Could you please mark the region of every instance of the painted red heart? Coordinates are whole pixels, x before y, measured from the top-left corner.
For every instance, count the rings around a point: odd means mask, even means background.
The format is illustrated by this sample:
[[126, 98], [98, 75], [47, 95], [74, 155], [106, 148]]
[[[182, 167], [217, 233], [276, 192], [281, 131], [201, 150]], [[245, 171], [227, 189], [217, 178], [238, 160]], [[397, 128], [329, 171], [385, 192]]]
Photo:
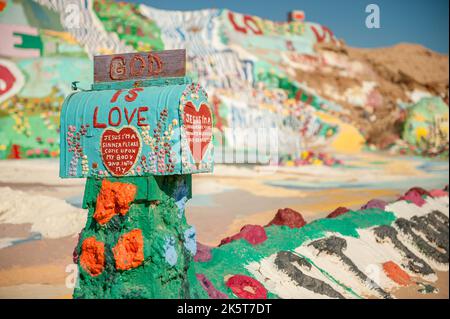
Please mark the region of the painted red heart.
[[187, 141], [193, 157], [196, 163], [200, 163], [212, 139], [212, 116], [210, 108], [207, 104], [201, 104], [198, 111], [193, 103], [189, 101], [185, 104], [183, 118]]
[[141, 148], [141, 142], [138, 133], [131, 127], [125, 127], [118, 131], [111, 129], [105, 129], [101, 137], [101, 154], [104, 165], [113, 176], [122, 176], [129, 172], [138, 159]]

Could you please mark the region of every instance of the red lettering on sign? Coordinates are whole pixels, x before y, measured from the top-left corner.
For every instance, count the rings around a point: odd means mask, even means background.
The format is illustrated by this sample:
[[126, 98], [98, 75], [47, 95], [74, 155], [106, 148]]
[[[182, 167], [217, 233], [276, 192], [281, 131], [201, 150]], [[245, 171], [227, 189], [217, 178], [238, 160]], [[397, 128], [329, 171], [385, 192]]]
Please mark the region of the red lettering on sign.
[[113, 80], [123, 80], [126, 78], [127, 70], [124, 58], [120, 56], [116, 56], [111, 60], [110, 67], [110, 78]]
[[141, 116], [141, 112], [146, 112], [148, 111], [148, 107], [140, 107], [138, 110], [138, 120], [137, 125], [140, 126], [146, 126], [150, 125], [147, 123], [143, 123], [141, 122], [146, 120], [146, 118]]
[[[114, 107], [110, 109], [108, 118], [108, 122], [110, 126], [119, 126], [121, 123], [122, 115], [121, 117], [121, 112], [119, 108], [120, 107]], [[114, 111], [116, 111], [118, 115], [117, 120], [116, 122], [113, 122], [112, 117]]]
[[143, 88], [136, 88], [128, 90], [129, 94], [125, 96], [125, 100], [128, 102], [132, 102], [136, 99], [138, 95], [137, 92], [143, 91]]
[[[130, 63], [130, 75], [138, 77], [143, 75], [145, 69], [146, 63], [145, 59], [140, 55], [137, 54], [133, 56]], [[136, 62], [140, 62], [139, 65], [138, 69], [136, 69]]]
[[258, 24], [253, 17], [246, 15], [244, 17], [244, 22], [247, 27], [252, 30], [252, 32], [256, 35], [262, 35], [263, 33], [261, 29]]
[[97, 108], [96, 106], [94, 110], [93, 121], [93, 127], [96, 128], [105, 128], [108, 126], [104, 123], [98, 123], [97, 119], [98, 117], [98, 108], [99, 110], [98, 105]]
[[130, 118], [128, 112], [127, 108], [124, 108], [125, 113], [125, 117], [127, 121], [128, 124], [130, 125], [133, 118], [137, 110], [135, 107], [135, 110], [134, 108], [132, 113]]
[[[163, 62], [159, 56], [151, 54], [149, 54], [148, 57], [149, 69], [148, 74], [151, 75], [157, 75], [161, 73], [163, 69]], [[155, 71], [153, 68], [154, 64], [156, 64], [156, 66]]]
[[100, 144], [101, 154], [104, 165], [112, 175], [118, 176], [122, 176], [129, 172], [135, 164], [139, 156], [141, 148], [141, 142], [138, 133], [131, 127], [125, 127], [118, 131], [111, 129], [106, 129], [102, 134]]
[[324, 26], [321, 26], [322, 32], [322, 34], [319, 33], [319, 32], [314, 25], [311, 25], [311, 29], [314, 33], [318, 42], [320, 43], [324, 41], [325, 40], [327, 35], [329, 35], [330, 40], [335, 41], [335, 39], [332, 31], [328, 28]]
[[155, 77], [178, 77], [185, 76], [186, 72], [186, 50], [172, 50], [117, 54], [111, 55], [104, 55], [94, 56], [94, 82], [101, 82], [122, 81], [144, 79]]
[[[143, 88], [135, 88], [128, 90], [128, 94], [125, 96], [125, 100], [128, 102], [132, 102], [136, 99], [138, 95], [137, 92], [143, 91]], [[116, 102], [123, 91], [122, 89], [117, 91], [116, 92], [113, 96], [110, 101], [111, 103], [115, 103]]]
[[244, 26], [239, 26], [236, 21], [235, 15], [231, 12], [229, 12], [228, 15], [229, 20], [233, 26], [235, 30], [239, 32], [246, 33], [250, 30], [256, 35], [260, 35], [264, 34], [260, 26], [253, 16], [245, 15], [243, 16], [243, 20]]
[[239, 32], [246, 33], [248, 33], [247, 32], [246, 28], [238, 25], [235, 20], [234, 14], [230, 11], [228, 14], [228, 17], [235, 30]]
[[110, 63], [110, 78], [113, 80], [125, 80], [130, 77], [142, 77], [146, 69], [148, 70], [148, 76], [155, 76], [159, 74], [163, 71], [163, 62], [161, 58], [157, 55], [152, 54], [148, 54], [146, 61], [143, 56], [139, 54], [134, 54], [129, 63], [129, 67], [127, 70], [127, 64], [123, 56], [117, 56], [112, 59]]
[[[113, 106], [115, 107], [110, 108], [108, 114], [108, 122], [109, 126], [116, 127], [122, 125], [122, 119], [125, 118], [126, 124], [131, 125], [133, 120], [137, 112], [137, 126], [148, 126], [149, 124], [144, 122], [148, 120], [144, 115], [149, 109], [148, 107], [144, 106], [137, 108], [133, 108], [131, 112], [125, 107], [123, 107], [123, 111], [117, 106]], [[105, 128], [107, 127], [106, 123], [99, 122], [98, 115], [98, 111], [99, 107], [95, 107], [93, 117], [93, 128]], [[123, 112], [124, 116], [121, 116]]]
[[115, 103], [123, 90], [121, 89], [117, 91], [115, 92], [117, 93], [115, 93], [110, 101], [111, 103]]

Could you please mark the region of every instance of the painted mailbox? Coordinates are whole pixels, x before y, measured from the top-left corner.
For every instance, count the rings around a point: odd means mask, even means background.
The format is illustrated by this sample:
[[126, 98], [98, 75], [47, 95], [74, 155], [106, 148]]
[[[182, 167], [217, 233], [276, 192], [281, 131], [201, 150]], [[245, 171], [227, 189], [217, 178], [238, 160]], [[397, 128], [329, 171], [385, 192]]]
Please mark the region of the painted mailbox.
[[91, 90], [74, 92], [64, 100], [61, 115], [61, 141], [60, 176], [64, 178], [87, 178], [82, 208], [88, 209], [88, 218], [73, 255], [79, 270], [78, 286], [74, 291], [74, 298], [199, 298], [205, 296], [196, 279], [192, 261], [197, 249], [195, 228], [187, 224], [184, 212], [185, 203], [191, 198], [191, 174], [213, 171], [212, 114], [206, 91], [185, 76], [185, 50], [172, 50], [168, 51], [104, 56], [94, 57], [94, 83]]
[[120, 88], [103, 90], [101, 85], [94, 85], [92, 90], [73, 93], [64, 102], [61, 115], [61, 177], [114, 176], [131, 176], [187, 174], [211, 171], [213, 155], [212, 142], [212, 113], [208, 104], [206, 92], [197, 84], [192, 83], [187, 77], [163, 80], [153, 80], [142, 84], [151, 86], [136, 87], [128, 89]]

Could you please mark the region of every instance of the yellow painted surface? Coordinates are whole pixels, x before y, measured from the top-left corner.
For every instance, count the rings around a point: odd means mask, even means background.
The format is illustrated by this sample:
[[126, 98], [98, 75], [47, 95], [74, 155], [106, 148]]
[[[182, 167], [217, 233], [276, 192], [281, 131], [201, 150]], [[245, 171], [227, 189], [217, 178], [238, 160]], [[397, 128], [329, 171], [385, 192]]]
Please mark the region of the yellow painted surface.
[[418, 142], [419, 142], [423, 139], [421, 138], [426, 138], [428, 134], [428, 130], [424, 127], [420, 127], [416, 129], [416, 137]]
[[339, 127], [337, 134], [333, 139], [330, 146], [338, 152], [347, 154], [360, 152], [362, 148], [365, 143], [365, 139], [355, 126], [350, 125], [352, 124], [345, 123], [339, 119], [330, 115], [321, 112], [317, 112], [317, 116], [324, 122], [329, 124], [338, 125]]
[[70, 43], [68, 44], [77, 45], [78, 43], [77, 41], [70, 33], [66, 32], [62, 32], [51, 30], [44, 30], [44, 34], [55, 37], [59, 38], [64, 41]]

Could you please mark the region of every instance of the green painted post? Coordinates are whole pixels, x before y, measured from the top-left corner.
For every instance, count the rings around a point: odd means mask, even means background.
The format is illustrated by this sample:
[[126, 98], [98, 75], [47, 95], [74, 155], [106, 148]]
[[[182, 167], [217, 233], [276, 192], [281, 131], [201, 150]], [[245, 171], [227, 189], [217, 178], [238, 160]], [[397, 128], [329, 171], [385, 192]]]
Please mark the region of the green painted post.
[[[89, 178], [86, 183], [84, 207], [88, 209], [88, 218], [86, 226], [81, 233], [79, 243], [76, 250], [79, 255], [78, 263], [89, 259], [83, 255], [83, 243], [90, 238], [94, 238], [98, 241], [104, 243], [104, 259], [97, 259], [102, 272], [93, 276], [85, 262], [80, 268], [78, 288], [74, 290], [74, 298], [197, 298], [204, 297], [204, 291], [198, 286], [192, 261], [196, 250], [195, 229], [187, 224], [184, 212], [184, 205], [191, 196], [191, 175], [177, 175], [173, 176], [108, 178], [108, 182], [132, 185], [136, 187], [137, 193], [135, 199], [130, 202], [130, 207], [126, 215], [116, 214], [103, 226], [98, 223], [94, 216], [102, 186], [105, 180]], [[122, 256], [124, 264], [118, 264], [119, 246], [120, 238], [134, 232], [142, 237], [123, 249], [129, 256]]]

